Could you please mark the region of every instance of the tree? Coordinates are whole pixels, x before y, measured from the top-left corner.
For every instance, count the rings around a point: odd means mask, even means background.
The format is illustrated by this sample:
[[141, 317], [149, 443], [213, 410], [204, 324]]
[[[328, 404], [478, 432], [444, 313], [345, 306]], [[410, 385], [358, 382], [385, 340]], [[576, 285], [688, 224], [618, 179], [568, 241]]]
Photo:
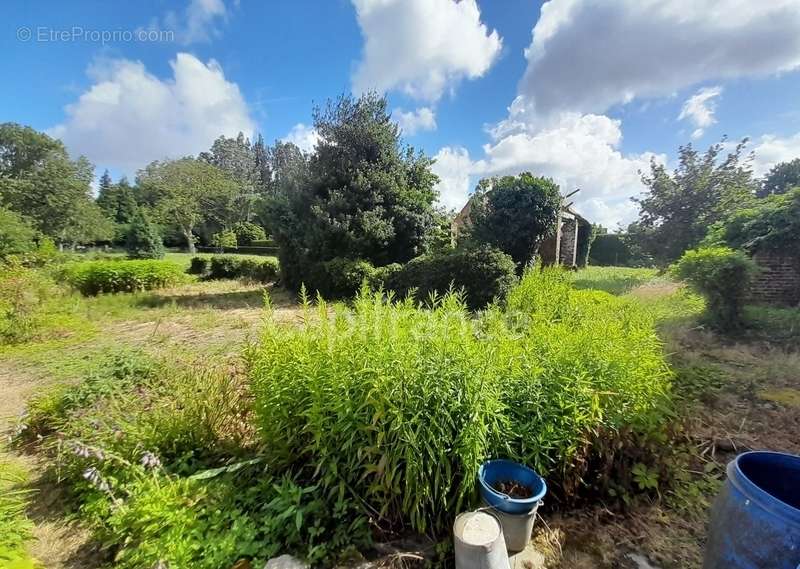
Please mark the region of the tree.
[[10, 255], [17, 255], [27, 253], [35, 250], [36, 245], [35, 241], [39, 234], [33, 227], [32, 222], [19, 214], [0, 205], [0, 259]]
[[257, 191], [260, 186], [260, 175], [256, 160], [256, 153], [249, 140], [240, 132], [236, 138], [229, 138], [221, 136], [215, 140], [210, 151], [200, 153], [198, 159], [218, 168], [224, 172], [239, 185], [239, 192], [232, 197], [232, 203], [227, 205], [226, 225], [242, 221], [249, 221], [253, 214], [256, 202], [259, 197]]
[[366, 260], [377, 266], [406, 261], [424, 252], [427, 236], [435, 221], [434, 208], [436, 176], [430, 170], [432, 161], [412, 148], [403, 146], [397, 127], [388, 114], [386, 99], [371, 92], [358, 98], [343, 96], [314, 111], [314, 125], [320, 137], [314, 153], [306, 159], [295, 146], [276, 145], [273, 149], [273, 165], [268, 186], [269, 202], [266, 210], [267, 224], [279, 248], [285, 282], [290, 286], [299, 286], [306, 266], [338, 257]]
[[239, 188], [238, 184], [225, 173], [216, 167], [203, 161], [188, 157], [177, 160], [152, 163], [138, 173], [137, 182], [144, 199], [164, 222], [174, 224], [182, 234], [190, 253], [196, 252], [193, 231], [204, 220], [223, 222], [226, 206], [237, 193]]
[[556, 232], [561, 203], [559, 188], [551, 179], [534, 176], [527, 171], [515, 176], [507, 176], [485, 179], [480, 182], [470, 203], [469, 222], [466, 231], [467, 241], [489, 244], [512, 256], [519, 273], [531, 262], [543, 240]]
[[267, 237], [263, 228], [255, 224], [248, 222], [238, 222], [230, 229], [236, 235], [236, 245], [250, 245], [255, 241], [264, 241]]
[[108, 170], [106, 169], [100, 179], [98, 185], [98, 195], [96, 202], [101, 209], [105, 212], [108, 217], [114, 219], [118, 208], [116, 193], [113, 192], [113, 183]]
[[150, 221], [144, 210], [138, 210], [132, 219], [126, 233], [125, 247], [129, 258], [136, 259], [160, 259], [164, 257], [165, 253], [162, 239], [156, 228]]
[[735, 147], [734, 151], [721, 158], [725, 142], [712, 146], [702, 155], [689, 144], [679, 148], [679, 166], [671, 174], [663, 164], [651, 160], [650, 173], [643, 175], [642, 180], [647, 189], [642, 199], [634, 199], [640, 206], [639, 221], [627, 230], [629, 236], [638, 238], [637, 245], [659, 263], [666, 264], [680, 257], [684, 251], [697, 246], [705, 236], [710, 226], [753, 199], [756, 187], [750, 164], [750, 157], [743, 157], [746, 139]]
[[795, 158], [794, 160], [777, 164], [773, 167], [765, 177], [758, 191], [758, 197], [766, 197], [770, 195], [784, 194], [794, 187], [800, 187], [800, 158]]
[[[94, 239], [98, 233], [86, 224], [82, 218], [99, 212], [92, 200], [90, 184], [93, 178], [93, 167], [83, 156], [72, 162], [62, 143], [31, 128], [12, 123], [5, 123], [0, 126], [0, 200], [9, 208], [31, 219], [39, 231], [54, 238], [61, 246]], [[106, 231], [107, 226], [102, 224], [95, 229]]]

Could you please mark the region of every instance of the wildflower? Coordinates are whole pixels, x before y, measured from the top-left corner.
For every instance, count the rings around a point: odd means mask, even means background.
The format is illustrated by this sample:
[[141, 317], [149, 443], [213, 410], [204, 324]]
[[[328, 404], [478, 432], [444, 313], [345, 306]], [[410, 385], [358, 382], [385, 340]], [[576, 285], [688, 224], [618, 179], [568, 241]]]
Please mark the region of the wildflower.
[[82, 476], [93, 485], [97, 486], [102, 479], [101, 475], [97, 468], [93, 467], [89, 467], [85, 469]]
[[142, 456], [140, 462], [143, 467], [149, 469], [155, 469], [161, 467], [161, 463], [159, 458], [153, 453], [148, 451], [145, 451]]
[[89, 458], [92, 453], [89, 447], [79, 442], [75, 441], [72, 445], [72, 449], [74, 454], [82, 458]]

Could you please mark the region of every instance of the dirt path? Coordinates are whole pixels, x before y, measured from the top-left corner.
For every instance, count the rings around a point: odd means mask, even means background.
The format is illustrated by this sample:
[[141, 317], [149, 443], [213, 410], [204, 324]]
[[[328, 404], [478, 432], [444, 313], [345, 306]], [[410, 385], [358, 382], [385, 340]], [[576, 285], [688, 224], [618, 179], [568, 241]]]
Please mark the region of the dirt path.
[[90, 569], [96, 566], [96, 553], [90, 542], [90, 534], [86, 529], [75, 523], [68, 522], [63, 519], [63, 510], [58, 489], [44, 477], [44, 466], [38, 457], [9, 448], [5, 443], [5, 434], [12, 431], [30, 396], [50, 382], [34, 372], [0, 360], [0, 430], [4, 435], [4, 442], [0, 450], [0, 458], [23, 466], [28, 472], [27, 488], [34, 491], [27, 514], [34, 522], [34, 538], [30, 546], [30, 554], [47, 569]]

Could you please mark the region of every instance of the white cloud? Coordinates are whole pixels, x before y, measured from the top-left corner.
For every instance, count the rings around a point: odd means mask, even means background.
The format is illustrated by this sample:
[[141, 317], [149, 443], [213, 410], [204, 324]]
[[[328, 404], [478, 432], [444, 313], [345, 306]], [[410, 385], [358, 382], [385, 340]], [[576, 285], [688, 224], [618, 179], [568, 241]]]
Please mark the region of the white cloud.
[[502, 41], [496, 30], [490, 31], [480, 20], [480, 11], [475, 0], [352, 0], [365, 42], [362, 58], [353, 76], [353, 89], [359, 93], [373, 88], [383, 92], [398, 88], [413, 98], [434, 102], [464, 78], [473, 79], [483, 76], [498, 57], [502, 48]]
[[183, 12], [170, 11], [165, 14], [163, 25], [159, 25], [156, 21], [151, 27], [156, 27], [174, 31], [177, 41], [185, 45], [192, 43], [209, 41], [220, 34], [217, 25], [220, 21], [224, 22], [227, 18], [228, 13], [223, 0], [190, 0], [189, 4]]
[[171, 63], [173, 78], [162, 80], [148, 72], [141, 62], [123, 59], [103, 61], [91, 67], [88, 73], [95, 83], [75, 101], [66, 107], [66, 121], [50, 129], [50, 134], [63, 140], [73, 155], [84, 154], [97, 165], [115, 168], [129, 175], [153, 160], [192, 154], [208, 149], [219, 135], [234, 136], [240, 132], [251, 133], [255, 127], [237, 84], [227, 81], [219, 64], [214, 59], [205, 64], [190, 54], [179, 53]]
[[552, 0], [542, 5], [541, 16], [533, 30], [532, 42], [526, 53], [528, 67], [520, 86], [520, 94], [530, 97], [541, 115], [560, 111], [603, 112], [614, 104], [628, 102], [637, 97], [661, 97], [702, 81], [770, 75], [800, 67], [800, 0], [773, 0], [758, 2], [743, 0]]
[[306, 125], [303, 123], [297, 123], [290, 131], [283, 140], [294, 144], [300, 148], [303, 152], [309, 153], [313, 151], [319, 139], [319, 133], [311, 126]]
[[400, 125], [401, 130], [404, 135], [411, 136], [420, 131], [424, 131], [435, 130], [437, 126], [434, 110], [429, 107], [422, 107], [412, 111], [406, 112], [399, 108], [394, 110], [392, 114], [392, 119]]
[[440, 178], [437, 188], [439, 192], [439, 203], [450, 209], [460, 210], [466, 204], [470, 190], [470, 176], [474, 173], [474, 165], [470, 158], [467, 149], [460, 147], [444, 147], [434, 156], [435, 162], [431, 170]]
[[753, 148], [754, 155], [753, 168], [755, 175], [762, 176], [768, 172], [773, 166], [780, 162], [786, 162], [800, 157], [800, 132], [794, 135], [787, 137], [780, 137], [773, 135], [764, 135], [755, 141]]
[[458, 208], [465, 203], [469, 188], [469, 176], [514, 175], [522, 171], [530, 171], [534, 174], [553, 178], [561, 187], [562, 195], [580, 187], [580, 192], [572, 198], [578, 210], [592, 221], [613, 227], [619, 222], [628, 223], [636, 217], [636, 207], [629, 199], [644, 190], [639, 172], [648, 170], [651, 157], [664, 163], [666, 156], [649, 153], [624, 156], [618, 149], [622, 138], [620, 122], [601, 115], [582, 115], [575, 113], [565, 113], [544, 127], [529, 128], [519, 127], [516, 132], [508, 133], [483, 147], [484, 158], [472, 161], [465, 150], [445, 148], [438, 153], [436, 159], [445, 158], [444, 181], [440, 183], [440, 191], [453, 199], [457, 196], [461, 198]]
[[678, 120], [688, 120], [696, 127], [692, 134], [692, 138], [696, 139], [702, 136], [706, 128], [716, 123], [714, 114], [716, 109], [716, 103], [715, 99], [721, 95], [723, 90], [721, 86], [709, 87], [699, 89], [693, 96], [686, 100], [678, 117]]

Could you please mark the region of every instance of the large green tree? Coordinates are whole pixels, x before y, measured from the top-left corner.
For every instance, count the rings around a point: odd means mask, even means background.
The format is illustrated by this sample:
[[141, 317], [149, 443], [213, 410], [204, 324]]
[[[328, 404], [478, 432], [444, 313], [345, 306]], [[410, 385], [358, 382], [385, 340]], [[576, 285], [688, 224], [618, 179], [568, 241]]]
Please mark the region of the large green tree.
[[259, 195], [258, 191], [261, 185], [261, 178], [257, 162], [255, 149], [241, 131], [236, 138], [221, 136], [214, 141], [210, 151], [200, 153], [198, 159], [214, 166], [225, 172], [233, 180], [240, 186], [238, 192], [232, 196], [231, 202], [227, 205], [224, 224], [226, 227], [238, 222], [251, 220], [255, 212]]
[[275, 147], [274, 152], [277, 169], [270, 174], [274, 185], [268, 209], [269, 227], [279, 247], [284, 278], [288, 286], [298, 286], [303, 279], [303, 268], [338, 257], [365, 259], [376, 265], [406, 261], [424, 252], [427, 236], [435, 222], [434, 202], [436, 177], [430, 170], [431, 160], [402, 143], [397, 126], [389, 116], [386, 99], [372, 92], [357, 98], [343, 96], [314, 111], [314, 126], [320, 138], [307, 163], [303, 155], [294, 155], [295, 147]]
[[137, 182], [143, 197], [162, 222], [174, 225], [184, 238], [190, 253], [195, 253], [194, 231], [201, 222], [207, 221], [224, 222], [221, 218], [227, 215], [227, 208], [239, 191], [239, 185], [222, 170], [204, 161], [187, 157], [176, 160], [152, 163], [138, 173]]
[[533, 260], [542, 241], [553, 234], [556, 230], [561, 203], [559, 186], [550, 179], [535, 176], [527, 171], [516, 176], [505, 176], [481, 180], [470, 202], [469, 221], [466, 231], [468, 241], [490, 244], [511, 256], [520, 271]]
[[800, 187], [800, 158], [796, 158], [788, 162], [777, 163], [766, 175], [758, 191], [758, 197], [766, 197], [772, 195], [777, 195], [786, 193], [794, 187]]
[[[31, 219], [39, 231], [54, 238], [61, 246], [109, 238], [109, 224], [100, 222], [102, 215], [92, 198], [90, 185], [93, 178], [93, 166], [83, 157], [72, 161], [61, 142], [31, 128], [13, 123], [0, 124], [0, 201], [9, 208]], [[90, 219], [98, 223], [85, 223], [86, 219]]]
[[696, 247], [705, 236], [710, 226], [754, 199], [757, 183], [753, 177], [749, 156], [744, 155], [747, 140], [743, 140], [728, 154], [722, 154], [726, 145], [724, 141], [711, 146], [705, 153], [700, 153], [689, 144], [679, 148], [678, 167], [670, 173], [664, 165], [653, 160], [648, 174], [643, 175], [642, 180], [646, 187], [643, 197], [634, 200], [640, 205], [639, 220], [629, 229], [628, 234], [645, 253], [651, 255], [658, 263], [667, 264], [679, 258], [686, 250]]

